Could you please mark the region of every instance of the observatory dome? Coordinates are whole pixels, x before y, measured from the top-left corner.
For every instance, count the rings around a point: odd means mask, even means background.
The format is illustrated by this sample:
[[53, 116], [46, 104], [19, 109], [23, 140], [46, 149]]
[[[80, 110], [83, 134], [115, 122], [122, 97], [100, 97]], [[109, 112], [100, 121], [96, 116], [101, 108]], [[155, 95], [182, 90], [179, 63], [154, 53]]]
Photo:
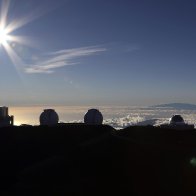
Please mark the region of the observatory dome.
[[182, 115], [176, 115], [172, 116], [172, 117], [169, 122], [170, 125], [182, 125], [183, 124], [184, 125], [185, 124], [184, 119], [180, 116]]
[[58, 114], [56, 113], [54, 109], [45, 109], [44, 112], [41, 113], [40, 118], [40, 125], [54, 125], [58, 123], [59, 119]]
[[84, 123], [87, 124], [93, 124], [97, 125], [102, 124], [103, 120], [103, 117], [100, 111], [96, 109], [91, 109], [85, 114], [84, 119]]

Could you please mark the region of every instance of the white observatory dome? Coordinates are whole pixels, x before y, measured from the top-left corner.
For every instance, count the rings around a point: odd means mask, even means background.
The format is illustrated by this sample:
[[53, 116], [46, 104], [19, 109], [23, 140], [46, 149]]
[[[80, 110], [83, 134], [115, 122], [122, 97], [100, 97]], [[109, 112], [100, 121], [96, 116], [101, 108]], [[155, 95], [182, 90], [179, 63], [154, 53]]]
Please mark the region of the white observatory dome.
[[103, 117], [100, 111], [96, 109], [91, 109], [85, 114], [84, 119], [84, 123], [87, 124], [94, 124], [98, 125], [102, 124], [103, 120]]
[[172, 117], [169, 122], [170, 125], [184, 125], [185, 124], [184, 119], [180, 116], [182, 115], [176, 115], [172, 116]]
[[40, 118], [40, 125], [54, 125], [58, 123], [59, 119], [58, 114], [56, 113], [54, 109], [45, 109], [44, 112], [41, 113]]

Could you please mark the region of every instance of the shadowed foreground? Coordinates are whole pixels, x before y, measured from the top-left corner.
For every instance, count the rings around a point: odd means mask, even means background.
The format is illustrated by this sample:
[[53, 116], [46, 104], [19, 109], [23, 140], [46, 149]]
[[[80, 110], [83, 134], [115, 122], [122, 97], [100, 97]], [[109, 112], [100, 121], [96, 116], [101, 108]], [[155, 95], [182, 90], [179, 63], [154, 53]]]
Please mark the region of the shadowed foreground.
[[130, 127], [123, 130], [117, 131], [111, 127], [102, 125], [98, 126], [79, 124], [67, 124], [51, 127], [37, 126], [39, 127], [12, 127], [0, 129], [0, 151], [1, 155], [0, 180], [1, 180], [0, 187], [1, 195], [99, 195], [103, 194], [134, 195], [196, 195], [195, 181], [196, 175], [196, 135], [195, 130], [174, 130], [155, 128], [150, 126], [142, 127]]

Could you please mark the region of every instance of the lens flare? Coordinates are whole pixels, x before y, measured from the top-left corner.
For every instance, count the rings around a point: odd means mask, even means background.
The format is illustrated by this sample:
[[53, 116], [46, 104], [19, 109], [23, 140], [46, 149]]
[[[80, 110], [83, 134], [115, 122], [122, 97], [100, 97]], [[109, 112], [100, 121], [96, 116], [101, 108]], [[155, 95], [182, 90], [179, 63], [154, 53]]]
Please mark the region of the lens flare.
[[196, 157], [192, 157], [194, 158], [191, 158], [190, 163], [193, 167], [196, 167]]

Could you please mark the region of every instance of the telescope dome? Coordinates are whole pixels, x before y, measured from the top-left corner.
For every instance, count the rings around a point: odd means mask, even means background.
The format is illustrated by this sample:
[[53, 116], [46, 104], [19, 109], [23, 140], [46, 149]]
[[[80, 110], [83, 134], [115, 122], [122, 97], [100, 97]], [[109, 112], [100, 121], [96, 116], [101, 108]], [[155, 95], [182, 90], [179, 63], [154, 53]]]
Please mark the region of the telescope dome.
[[172, 116], [172, 117], [169, 122], [171, 124], [180, 125], [181, 124], [185, 124], [184, 120], [181, 115], [176, 115]]
[[58, 123], [59, 119], [58, 114], [56, 113], [54, 109], [45, 109], [44, 112], [41, 113], [40, 118], [40, 125], [54, 125]]
[[85, 114], [84, 119], [84, 123], [87, 124], [91, 124], [98, 125], [102, 124], [103, 120], [103, 117], [100, 111], [96, 109], [91, 109]]

